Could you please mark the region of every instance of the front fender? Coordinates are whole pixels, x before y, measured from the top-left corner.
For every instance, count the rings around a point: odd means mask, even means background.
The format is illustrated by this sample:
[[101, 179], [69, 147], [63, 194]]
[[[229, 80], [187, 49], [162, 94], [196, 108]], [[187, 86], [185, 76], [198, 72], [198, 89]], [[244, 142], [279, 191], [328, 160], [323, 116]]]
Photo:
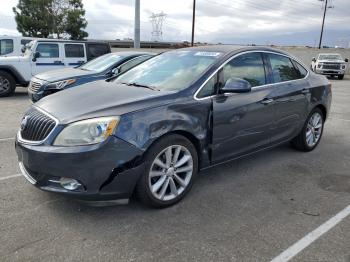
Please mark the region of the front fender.
[[116, 132], [116, 136], [128, 142], [145, 151], [149, 148], [149, 146], [162, 136], [168, 133], [179, 131], [185, 132], [196, 138], [200, 145], [201, 149], [207, 149], [211, 140], [210, 124], [211, 110], [211, 99], [209, 99], [200, 101], [192, 100], [185, 102], [180, 102], [140, 111], [127, 114], [122, 116], [120, 123]]

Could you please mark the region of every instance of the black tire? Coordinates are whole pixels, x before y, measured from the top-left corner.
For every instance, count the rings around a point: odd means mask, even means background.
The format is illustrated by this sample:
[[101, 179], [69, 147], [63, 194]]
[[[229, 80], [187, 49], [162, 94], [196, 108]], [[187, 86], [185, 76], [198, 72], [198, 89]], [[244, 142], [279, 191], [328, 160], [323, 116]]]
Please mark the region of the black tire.
[[[159, 140], [152, 145], [146, 153], [144, 158], [145, 166], [145, 173], [141, 177], [138, 182], [136, 186], [136, 195], [140, 201], [149, 206], [157, 208], [164, 208], [175, 204], [181, 200], [190, 190], [197, 175], [198, 171], [198, 158], [197, 151], [195, 147], [188, 139], [183, 136], [175, 134], [171, 134], [164, 137]], [[173, 199], [165, 201], [166, 200], [161, 200], [155, 197], [151, 190], [149, 181], [151, 181], [149, 177], [154, 160], [158, 157], [161, 152], [170, 146], [174, 145], [179, 145], [185, 147], [190, 153], [192, 157], [193, 169], [189, 182], [181, 194], [178, 195]]]
[[344, 75], [338, 75], [338, 79], [341, 80], [345, 79], [344, 78]]
[[[296, 149], [300, 151], [307, 152], [314, 150], [317, 146], [321, 140], [323, 132], [324, 126], [325, 117], [323, 113], [319, 108], [316, 108], [312, 110], [304, 124], [303, 128], [299, 134], [291, 141], [291, 145]], [[313, 146], [309, 146], [306, 140], [306, 135], [308, 124], [311, 118], [315, 113], [317, 113], [321, 116], [322, 120], [322, 123], [321, 132], [317, 142]]]
[[[16, 82], [12, 75], [4, 71], [0, 71], [0, 97], [6, 97], [12, 95], [13, 95], [14, 92], [16, 88]], [[2, 84], [6, 84], [6, 89], [2, 87]]]

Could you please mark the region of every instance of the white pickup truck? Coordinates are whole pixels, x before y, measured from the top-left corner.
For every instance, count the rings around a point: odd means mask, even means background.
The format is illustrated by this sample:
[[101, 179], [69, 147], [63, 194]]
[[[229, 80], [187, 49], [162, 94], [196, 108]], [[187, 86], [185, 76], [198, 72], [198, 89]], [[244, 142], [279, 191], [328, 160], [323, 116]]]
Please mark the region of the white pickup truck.
[[320, 53], [317, 58], [317, 60], [315, 57], [312, 59], [311, 68], [315, 73], [331, 76], [337, 76], [339, 80], [340, 79], [343, 79], [345, 74], [347, 65], [348, 59], [343, 59], [341, 55], [340, 54], [332, 53]]
[[23, 55], [17, 56], [0, 57], [0, 97], [8, 96], [14, 93], [16, 86], [27, 86], [33, 76], [39, 73], [66, 67], [74, 67], [82, 64], [92, 59], [111, 52], [109, 44], [105, 42], [77, 41], [50, 39], [37, 39], [27, 44], [26, 49]]

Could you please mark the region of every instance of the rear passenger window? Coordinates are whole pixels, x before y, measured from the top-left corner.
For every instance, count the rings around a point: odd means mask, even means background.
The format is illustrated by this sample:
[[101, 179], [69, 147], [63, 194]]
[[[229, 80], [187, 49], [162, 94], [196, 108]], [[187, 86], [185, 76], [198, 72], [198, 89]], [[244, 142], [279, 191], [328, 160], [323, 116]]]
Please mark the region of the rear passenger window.
[[40, 53], [40, 58], [54, 58], [59, 57], [59, 48], [58, 44], [52, 44], [40, 43], [42, 44], [38, 44], [36, 51]]
[[223, 76], [220, 82], [221, 85], [225, 85], [226, 81], [230, 78], [234, 77], [235, 78], [240, 78], [245, 80], [249, 82], [253, 88], [255, 86], [266, 85], [266, 80], [265, 71], [261, 53], [254, 52], [252, 53], [244, 54], [237, 57], [232, 60], [227, 64], [223, 68]]
[[294, 60], [293, 59], [293, 63], [296, 67], [298, 71], [299, 75], [300, 78], [304, 78], [307, 74], [308, 73], [306, 69], [304, 67]]
[[83, 58], [85, 56], [84, 53], [84, 46], [81, 44], [65, 44], [65, 56], [68, 58]]
[[98, 57], [107, 53], [109, 53], [109, 49], [107, 45], [105, 44], [87, 44], [88, 58], [90, 59], [88, 60]]
[[5, 55], [13, 52], [14, 48], [13, 40], [11, 39], [4, 39], [0, 40], [0, 55]]
[[275, 83], [293, 80], [298, 79], [300, 78], [298, 73], [291, 61], [288, 57], [283, 56], [275, 54], [268, 54], [268, 58], [269, 57], [272, 70], [273, 78]]

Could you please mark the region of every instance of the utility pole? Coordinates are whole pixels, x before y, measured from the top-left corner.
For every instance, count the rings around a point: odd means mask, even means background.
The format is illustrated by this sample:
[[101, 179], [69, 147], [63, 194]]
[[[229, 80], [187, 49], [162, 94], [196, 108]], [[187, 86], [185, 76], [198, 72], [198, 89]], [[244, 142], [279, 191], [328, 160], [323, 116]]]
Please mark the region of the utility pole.
[[140, 0], [135, 0], [135, 12], [134, 36], [134, 48], [140, 48]]
[[329, 8], [334, 8], [334, 6], [329, 6], [328, 3], [329, 0], [320, 0], [318, 1], [325, 2], [324, 9], [322, 24], [321, 32], [319, 42], [319, 47], [317, 48], [321, 49], [322, 43], [323, 34], [324, 28], [325, 19], [328, 7]]
[[195, 45], [194, 44], [194, 39], [195, 23], [195, 14], [196, 4], [196, 0], [193, 0], [193, 10], [192, 25], [192, 33], [191, 42], [191, 46]]

